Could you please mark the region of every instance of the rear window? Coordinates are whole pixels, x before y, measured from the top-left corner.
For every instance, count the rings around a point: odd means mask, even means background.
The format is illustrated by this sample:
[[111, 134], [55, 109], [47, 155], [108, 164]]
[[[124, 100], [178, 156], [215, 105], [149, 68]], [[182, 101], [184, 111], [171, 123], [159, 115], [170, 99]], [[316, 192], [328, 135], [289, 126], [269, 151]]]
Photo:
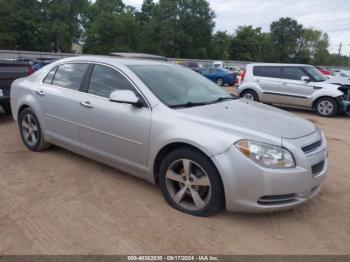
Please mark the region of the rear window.
[[51, 85], [55, 74], [57, 69], [57, 67], [54, 67], [47, 75], [44, 80], [43, 82], [47, 84], [50, 84]]
[[253, 68], [253, 72], [254, 76], [267, 77], [275, 78], [279, 78], [280, 76], [280, 69], [279, 67], [271, 66], [256, 66]]
[[89, 65], [90, 64], [70, 63], [68, 64], [64, 64], [59, 66], [54, 77], [52, 84], [57, 86], [62, 87], [73, 90], [79, 90], [86, 71], [88, 69]]

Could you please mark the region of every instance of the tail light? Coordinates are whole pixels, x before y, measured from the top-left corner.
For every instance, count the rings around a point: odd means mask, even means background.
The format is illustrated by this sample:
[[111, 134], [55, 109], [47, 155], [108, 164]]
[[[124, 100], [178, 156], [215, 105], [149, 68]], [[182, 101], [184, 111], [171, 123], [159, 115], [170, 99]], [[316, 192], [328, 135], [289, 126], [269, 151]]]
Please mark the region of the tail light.
[[245, 78], [246, 74], [246, 69], [244, 69], [241, 77], [241, 82], [243, 82]]
[[28, 72], [28, 76], [32, 74], [33, 74], [34, 71], [33, 70], [32, 66], [29, 66]]

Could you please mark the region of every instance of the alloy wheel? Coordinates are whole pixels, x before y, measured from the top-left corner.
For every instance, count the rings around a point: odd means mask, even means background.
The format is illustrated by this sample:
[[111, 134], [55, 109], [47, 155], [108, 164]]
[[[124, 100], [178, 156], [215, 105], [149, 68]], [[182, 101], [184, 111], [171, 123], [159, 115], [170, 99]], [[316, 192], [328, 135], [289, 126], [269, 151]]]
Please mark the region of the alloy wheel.
[[208, 203], [210, 199], [211, 195], [211, 183], [209, 177], [201, 166], [191, 160], [187, 159], [181, 159], [177, 160], [170, 165], [166, 173], [166, 187], [171, 197], [175, 203], [188, 210], [194, 210], [194, 211], [203, 209]]
[[34, 117], [29, 114], [26, 114], [23, 118], [21, 124], [23, 137], [26, 143], [31, 146], [35, 146], [37, 144], [39, 136], [39, 132], [38, 125]]

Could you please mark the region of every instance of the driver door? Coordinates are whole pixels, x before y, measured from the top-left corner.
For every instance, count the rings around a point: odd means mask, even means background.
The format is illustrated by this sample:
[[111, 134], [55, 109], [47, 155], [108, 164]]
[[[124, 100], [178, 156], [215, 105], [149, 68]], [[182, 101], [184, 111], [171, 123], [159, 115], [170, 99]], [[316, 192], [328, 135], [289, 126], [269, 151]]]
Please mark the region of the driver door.
[[112, 92], [116, 90], [132, 90], [138, 95], [137, 91], [131, 83], [122, 73], [111, 67], [102, 65], [94, 65], [91, 74], [90, 80], [86, 87], [86, 92], [82, 94], [78, 113], [79, 133], [82, 150], [87, 154], [95, 158], [101, 159], [103, 162], [107, 162], [113, 166], [120, 165], [142, 172], [146, 171], [151, 119], [151, 109], [146, 107], [138, 108], [131, 105], [114, 102], [109, 101], [109, 97]]
[[307, 98], [310, 96], [316, 91], [318, 91], [314, 87], [310, 82], [300, 80], [307, 75], [302, 68], [294, 66], [295, 67], [281, 67], [281, 78], [284, 97], [280, 98], [283, 100], [283, 104], [290, 105], [305, 107], [310, 107], [310, 100]]

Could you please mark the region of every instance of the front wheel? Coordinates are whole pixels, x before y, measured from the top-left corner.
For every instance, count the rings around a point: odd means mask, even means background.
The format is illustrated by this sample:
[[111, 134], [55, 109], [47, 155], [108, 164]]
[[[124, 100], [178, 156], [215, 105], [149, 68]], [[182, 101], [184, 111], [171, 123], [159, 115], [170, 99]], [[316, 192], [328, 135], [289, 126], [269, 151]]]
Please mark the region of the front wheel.
[[209, 216], [217, 212], [222, 207], [224, 200], [223, 188], [219, 173], [209, 159], [204, 155], [194, 150], [186, 148], [182, 148], [172, 152], [166, 157], [161, 165], [159, 181], [160, 188], [164, 197], [169, 204], [176, 209], [189, 214], [197, 216]]
[[245, 90], [247, 91], [243, 91], [240, 96], [242, 98], [244, 98], [251, 101], [259, 101], [258, 96], [256, 92], [252, 90]]
[[49, 147], [49, 143], [48, 145], [44, 140], [43, 134], [38, 120], [34, 113], [30, 108], [26, 108], [20, 113], [19, 118], [19, 125], [21, 137], [23, 142], [28, 149], [32, 151], [40, 151]]
[[339, 112], [339, 107], [337, 101], [331, 98], [322, 98], [318, 100], [315, 105], [315, 110], [317, 114], [323, 117], [331, 117], [335, 115]]

